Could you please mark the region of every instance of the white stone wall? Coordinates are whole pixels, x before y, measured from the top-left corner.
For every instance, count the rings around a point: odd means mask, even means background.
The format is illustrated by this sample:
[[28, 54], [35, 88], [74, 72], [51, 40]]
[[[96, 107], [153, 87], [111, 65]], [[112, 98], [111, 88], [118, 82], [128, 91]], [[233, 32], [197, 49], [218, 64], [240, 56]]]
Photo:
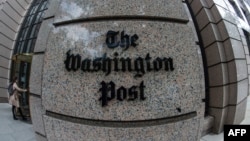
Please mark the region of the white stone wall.
[[[239, 12], [238, 14], [228, 0], [189, 0], [193, 12], [198, 24], [198, 31], [201, 35], [201, 39], [205, 50], [208, 71], [209, 87], [208, 98], [209, 96], [209, 115], [214, 116], [213, 132], [219, 133], [223, 131], [223, 124], [239, 124], [244, 119], [247, 97], [249, 94], [248, 68], [249, 56], [249, 52], [242, 29], [249, 31], [249, 27], [247, 19], [242, 11], [240, 1], [233, 1], [238, 8]], [[242, 19], [237, 15], [241, 13]]]
[[16, 38], [21, 24], [27, 10], [31, 2], [31, 0], [1, 0], [0, 3], [0, 55], [0, 99], [6, 99], [7, 97], [7, 92], [6, 88], [8, 84], [9, 80], [12, 53], [15, 43]]

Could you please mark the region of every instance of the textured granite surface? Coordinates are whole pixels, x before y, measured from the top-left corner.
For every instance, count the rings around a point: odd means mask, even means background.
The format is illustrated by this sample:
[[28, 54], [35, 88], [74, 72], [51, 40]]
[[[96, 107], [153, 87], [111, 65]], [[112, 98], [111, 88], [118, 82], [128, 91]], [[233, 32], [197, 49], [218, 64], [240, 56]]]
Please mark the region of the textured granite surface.
[[40, 134], [45, 136], [46, 135], [44, 126], [43, 115], [45, 114], [45, 110], [43, 106], [42, 107], [42, 103], [41, 98], [31, 95], [30, 98], [30, 110], [32, 118], [32, 121], [34, 124], [33, 123], [34, 131]]
[[42, 88], [40, 87], [42, 87], [42, 83], [41, 78], [42, 80], [42, 76], [43, 64], [42, 66], [44, 59], [44, 55], [34, 55], [32, 59], [32, 64], [31, 68], [32, 66], [30, 77], [30, 84], [33, 84], [31, 85], [30, 86], [30, 92], [34, 94], [41, 95]]
[[[37, 121], [34, 126], [42, 135], [45, 130], [47, 140], [57, 141], [66, 140], [88, 140], [86, 141], [107, 140], [139, 140], [148, 141], [152, 140], [163, 141], [177, 141], [188, 140], [192, 141], [199, 140], [201, 133], [203, 123], [204, 105], [201, 100], [204, 98], [204, 76], [202, 66], [200, 47], [196, 45], [197, 38], [194, 34], [192, 22], [185, 5], [182, 1], [164, 0], [157, 1], [149, 0], [140, 0], [136, 1], [128, 0], [119, 0], [121, 1], [107, 0], [100, 1], [54, 0], [46, 14], [47, 20], [43, 22], [41, 30], [41, 35], [46, 35], [45, 38], [39, 37], [39, 42], [35, 49], [37, 51], [41, 51], [43, 55], [36, 55], [32, 67], [33, 72], [39, 70], [39, 76], [31, 81], [37, 84], [31, 87], [35, 94], [39, 93], [41, 83], [41, 100], [33, 96], [31, 100], [34, 105], [32, 112], [33, 115], [43, 117], [35, 117]], [[150, 54], [151, 62], [158, 57], [169, 57], [173, 58], [174, 71], [163, 71], [165, 70], [147, 72], [141, 77], [135, 77], [136, 72], [118, 72], [112, 71], [107, 77], [103, 71], [93, 72], [84, 72], [80, 70], [68, 72], [65, 67], [66, 53], [70, 50], [73, 55], [80, 54], [82, 60], [87, 59], [93, 59], [104, 56], [112, 58], [117, 54], [117, 58], [128, 57], [133, 61], [139, 57], [145, 58], [147, 54]], [[144, 91], [146, 99], [143, 101], [138, 98], [134, 101], [119, 101], [116, 98], [108, 102], [107, 106], [102, 107], [100, 99], [101, 95], [100, 89], [102, 81], [108, 82], [113, 81], [116, 86], [116, 90], [122, 86], [129, 88], [132, 86], [139, 86], [143, 80], [145, 86]], [[126, 51], [120, 47], [113, 49], [108, 48], [106, 42], [106, 35], [109, 30], [124, 32], [131, 37], [135, 34], [139, 36], [137, 48], [130, 46]], [[140, 19], [130, 19], [122, 20], [122, 18], [138, 16]], [[101, 20], [85, 20], [89, 18], [95, 19], [97, 17], [106, 17]], [[70, 20], [74, 20], [74, 23], [70, 23]], [[118, 17], [123, 17], [117, 21]], [[153, 17], [158, 17], [158, 21]], [[120, 42], [120, 33], [118, 39]], [[40, 140], [46, 139], [42, 137]], [[63, 23], [66, 20], [67, 24]], [[161, 18], [165, 20], [159, 20]]]
[[84, 18], [104, 16], [120, 16], [131, 15], [136, 16], [134, 15], [149, 16], [156, 16], [172, 18], [177, 19], [182, 19], [187, 20], [188, 18], [186, 12], [183, 7], [183, 4], [181, 0], [156, 0], [158, 1], [152, 0], [118, 0], [120, 1], [114, 0], [95, 0], [97, 1], [87, 0], [82, 1], [74, 0], [62, 0], [59, 4], [58, 10], [57, 10], [56, 14], [55, 21], [58, 22], [66, 20], [70, 20], [78, 18]]
[[[38, 41], [43, 40], [36, 46], [35, 51], [44, 54], [34, 59], [32, 66], [33, 71], [31, 76], [35, 76], [35, 71], [39, 70], [38, 77], [32, 80], [35, 85], [30, 90], [38, 95], [42, 85], [41, 101], [36, 98], [31, 98], [31, 103], [36, 105], [31, 112], [38, 116], [43, 114], [44, 126], [40, 126], [42, 117], [36, 117], [35, 127], [39, 132], [45, 127], [48, 140], [146, 140], [199, 140], [204, 120], [204, 113], [205, 105], [201, 102], [204, 97], [204, 77], [202, 67], [200, 48], [195, 44], [197, 40], [192, 31], [193, 24], [183, 1], [179, 0], [161, 0], [157, 1], [149, 0], [118, 0], [85, 1], [71, 0], [54, 0], [50, 5], [45, 17], [50, 19], [43, 22]], [[199, 0], [193, 1], [191, 7], [197, 16], [202, 7], [207, 7], [199, 19], [207, 22], [211, 22], [207, 14], [210, 12], [216, 22], [207, 25], [201, 32], [205, 47], [209, 46], [206, 51], [212, 54], [207, 56], [214, 59], [207, 62], [211, 66], [227, 59], [226, 64], [213, 66], [209, 77], [214, 81], [210, 86], [220, 86], [224, 84], [233, 83], [228, 89], [234, 93], [247, 89], [246, 81], [247, 74], [245, 65], [247, 61], [234, 59], [239, 58], [244, 59], [244, 51], [233, 47], [238, 47], [241, 42], [223, 42], [233, 48], [225, 48], [225, 52], [221, 52], [224, 48], [212, 50], [210, 45], [216, 41], [225, 41], [230, 37], [241, 41], [236, 24], [225, 10], [223, 2], [219, 2]], [[173, 57], [175, 71], [148, 72], [140, 78], [134, 78], [135, 73], [112, 72], [107, 77], [103, 72], [87, 73], [80, 70], [67, 72], [64, 66], [64, 61], [66, 57], [66, 52], [70, 49], [73, 54], [80, 54], [83, 59], [88, 58], [92, 59], [103, 56], [106, 52], [107, 57], [113, 58], [116, 51], [120, 57], [129, 57], [133, 60], [138, 57], [145, 57], [148, 52], [153, 59], [157, 57]], [[101, 107], [100, 96], [101, 81], [108, 82], [112, 80], [116, 85], [116, 89], [121, 86], [130, 87], [144, 81], [146, 101], [126, 101], [111, 100], [106, 107]], [[124, 31], [130, 35], [137, 34], [139, 38], [139, 46], [135, 48], [131, 47], [125, 51], [120, 48], [108, 49], [105, 42], [107, 30]], [[197, 116], [182, 121], [176, 120], [161, 125], [126, 128], [124, 126], [116, 127], [95, 124], [77, 123], [74, 119], [104, 123], [115, 122], [120, 124], [128, 122], [146, 122], [151, 121], [155, 122], [175, 116], [180, 117], [184, 114], [189, 112], [197, 113]], [[234, 116], [232, 123], [241, 120], [245, 111], [243, 102], [238, 105], [221, 109], [211, 108], [210, 112], [215, 118], [214, 129], [222, 131], [223, 125], [229, 116]], [[220, 104], [226, 104], [225, 100], [237, 98], [236, 103], [244, 99], [245, 92], [238, 96], [230, 94], [231, 98], [225, 97]], [[56, 114], [57, 118], [52, 118], [50, 113]], [[218, 74], [222, 69], [226, 73]], [[234, 84], [244, 79], [239, 85]], [[140, 18], [132, 21], [132, 17]], [[216, 9], [218, 5], [223, 9]], [[66, 118], [71, 118], [70, 123]], [[54, 22], [55, 27], [50, 23]], [[75, 23], [70, 24], [71, 20]], [[228, 71], [230, 75], [226, 75]]]
[[199, 131], [199, 119], [196, 118], [178, 122], [174, 123], [157, 126], [142, 127], [132, 128], [120, 128], [102, 127], [92, 126], [77, 124], [57, 119], [46, 116], [44, 116], [47, 135], [48, 140], [55, 141], [67, 141], [69, 140], [74, 141], [78, 141], [82, 140], [87, 141], [111, 141], [109, 140], [116, 141], [198, 141], [200, 138], [196, 135]]
[[36, 136], [36, 141], [48, 141], [47, 138], [38, 134], [34, 135]]
[[[143, 21], [115, 21], [109, 22], [80, 23], [57, 27], [53, 27], [48, 38], [47, 47], [44, 58], [43, 80], [42, 87], [42, 96], [44, 108], [57, 113], [90, 119], [111, 120], [137, 120], [154, 119], [174, 116], [196, 111], [201, 107], [201, 100], [204, 94], [204, 89], [203, 72], [201, 68], [201, 61], [199, 57], [199, 49], [195, 44], [192, 29], [185, 24]], [[173, 58], [175, 71], [168, 71], [148, 72], [140, 78], [135, 78], [135, 73], [131, 72], [112, 72], [107, 76], [102, 72], [83, 72], [79, 70], [75, 72], [69, 72], [65, 69], [64, 60], [66, 60], [66, 52], [70, 49], [73, 54], [80, 54], [84, 60], [86, 58], [92, 59], [103, 56], [105, 52], [107, 57], [114, 58], [115, 51], [120, 55], [117, 57], [128, 57], [134, 60], [138, 57], [144, 58], [149, 52], [152, 60], [158, 57], [169, 57]], [[134, 85], [138, 85], [144, 80], [146, 101], [137, 100], [133, 101], [122, 101], [114, 100], [110, 101], [106, 107], [102, 107], [99, 99], [101, 95], [99, 91], [102, 81], [108, 82], [113, 81], [116, 85], [116, 89], [122, 86], [128, 88]], [[126, 34], [131, 35], [137, 34], [139, 37], [139, 44], [136, 48], [131, 47], [125, 51], [120, 47], [113, 49], [108, 48], [105, 42], [106, 38], [106, 34], [109, 30], [120, 31], [124, 30]]]

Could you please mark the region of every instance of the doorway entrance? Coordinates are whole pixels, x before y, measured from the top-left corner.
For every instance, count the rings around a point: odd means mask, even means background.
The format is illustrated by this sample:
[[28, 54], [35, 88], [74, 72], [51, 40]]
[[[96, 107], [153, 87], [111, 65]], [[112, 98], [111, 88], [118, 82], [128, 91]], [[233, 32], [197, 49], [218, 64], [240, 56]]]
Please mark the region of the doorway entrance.
[[10, 75], [11, 81], [14, 77], [18, 77], [19, 80], [17, 81], [19, 82], [18, 86], [23, 89], [27, 89], [28, 91], [20, 93], [21, 95], [19, 98], [20, 106], [23, 110], [25, 115], [29, 117], [30, 117], [29, 96], [30, 96], [29, 92], [29, 83], [30, 73], [32, 58], [33, 54], [29, 53], [24, 53], [20, 54], [17, 54], [12, 57], [12, 64], [11, 77]]

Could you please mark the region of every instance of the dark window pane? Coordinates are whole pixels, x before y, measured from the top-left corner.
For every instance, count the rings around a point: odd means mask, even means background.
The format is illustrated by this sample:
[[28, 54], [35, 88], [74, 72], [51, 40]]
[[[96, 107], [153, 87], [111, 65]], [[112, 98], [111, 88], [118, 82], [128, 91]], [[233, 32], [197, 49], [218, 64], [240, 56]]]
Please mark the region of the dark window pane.
[[31, 21], [29, 20], [31, 20], [31, 16], [30, 16], [26, 18], [27, 20], [26, 19], [24, 24], [23, 22], [23, 27], [28, 27], [28, 25]]
[[34, 16], [35, 15], [32, 15], [28, 18], [30, 18], [28, 22], [27, 26], [30, 26], [32, 23]]
[[37, 0], [35, 4], [39, 5], [42, 1], [43, 0]]
[[19, 52], [23, 52], [24, 50], [24, 43], [25, 45], [24, 41], [22, 42], [21, 42], [19, 50]]
[[40, 22], [38, 25], [37, 23], [36, 29], [34, 35], [34, 37], [37, 37], [41, 24]]
[[31, 47], [32, 41], [33, 40], [28, 40], [27, 47], [27, 48], [24, 52], [28, 53]]
[[32, 28], [30, 35], [30, 38], [33, 38], [34, 36], [34, 35], [36, 28], [37, 25], [33, 25]]
[[14, 50], [14, 54], [16, 54], [16, 51], [17, 53], [20, 46], [20, 42], [17, 42], [16, 44], [16, 48]]
[[38, 33], [41, 25], [41, 21], [43, 20], [44, 13], [47, 8], [47, 6], [48, 0], [34, 0], [28, 11], [26, 16], [24, 20], [23, 21], [22, 26], [19, 33], [15, 47], [14, 52], [16, 54], [28, 52], [28, 53], [33, 52], [33, 51]]
[[230, 3], [234, 9], [235, 13], [236, 11], [237, 16], [241, 18], [242, 19], [244, 19], [240, 11], [240, 10], [234, 1], [230, 0], [229, 1]]
[[33, 15], [36, 11], [37, 13], [38, 6], [40, 5], [36, 5], [33, 9], [34, 9], [32, 13]]
[[[32, 42], [30, 49], [31, 50], [33, 51], [35, 46], [36, 40], [37, 39], [33, 39]], [[29, 53], [30, 53], [30, 52], [29, 51]]]
[[42, 14], [42, 12], [39, 12], [36, 17], [36, 19], [34, 23], [37, 23], [41, 21], [39, 20]]
[[44, 1], [42, 5], [41, 10], [43, 10], [47, 8], [47, 1]]
[[27, 27], [24, 31], [24, 33], [22, 39], [23, 40], [27, 38], [28, 29]]
[[24, 29], [21, 29], [19, 33], [20, 34], [20, 38], [16, 41], [21, 41], [23, 38], [24, 33]]
[[246, 40], [249, 51], [250, 54], [250, 36], [249, 32], [245, 31], [246, 30], [243, 30]]

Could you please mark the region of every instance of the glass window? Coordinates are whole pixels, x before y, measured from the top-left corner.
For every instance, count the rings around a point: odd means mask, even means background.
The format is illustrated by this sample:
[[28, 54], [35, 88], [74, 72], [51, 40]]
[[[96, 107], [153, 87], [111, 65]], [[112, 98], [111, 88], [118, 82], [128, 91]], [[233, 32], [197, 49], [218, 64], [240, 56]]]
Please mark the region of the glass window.
[[241, 13], [240, 9], [239, 8], [235, 2], [236, 1], [230, 0], [229, 1], [230, 3], [234, 9], [235, 13], [236, 11], [237, 16], [241, 18], [242, 19], [244, 19], [242, 14]]
[[26, 16], [22, 24], [22, 26], [18, 35], [18, 36], [14, 51], [14, 54], [27, 53], [31, 53], [33, 52], [35, 43], [39, 29], [43, 19], [44, 14], [47, 9], [47, 6], [48, 0], [34, 0], [28, 11]]
[[243, 30], [246, 40], [249, 51], [250, 54], [250, 36], [249, 32], [245, 31], [246, 30]]
[[37, 15], [35, 20], [34, 23], [38, 23], [39, 22], [41, 18], [42, 12], [39, 12]]
[[[18, 61], [16, 60], [12, 62], [11, 74], [10, 78], [13, 78], [14, 76], [18, 76], [20, 80], [20, 87], [25, 88], [29, 87], [29, 81], [32, 56], [31, 54], [27, 54], [23, 55], [22, 53], [32, 53], [34, 49], [36, 41], [36, 40], [39, 30], [41, 24], [43, 19], [43, 13], [46, 11], [47, 7], [43, 5], [47, 5], [48, 0], [33, 0], [33, 1], [25, 17], [24, 18], [22, 25], [20, 28], [14, 49], [14, 54], [12, 55], [22, 56], [21, 58], [16, 57], [17, 60], [18, 58]], [[21, 99], [20, 104], [25, 107], [29, 104], [28, 101], [28, 97], [24, 94]]]
[[28, 30], [28, 28], [26, 28], [23, 30], [23, 34], [20, 35], [24, 36], [19, 38], [22, 40], [24, 40], [26, 38]]

